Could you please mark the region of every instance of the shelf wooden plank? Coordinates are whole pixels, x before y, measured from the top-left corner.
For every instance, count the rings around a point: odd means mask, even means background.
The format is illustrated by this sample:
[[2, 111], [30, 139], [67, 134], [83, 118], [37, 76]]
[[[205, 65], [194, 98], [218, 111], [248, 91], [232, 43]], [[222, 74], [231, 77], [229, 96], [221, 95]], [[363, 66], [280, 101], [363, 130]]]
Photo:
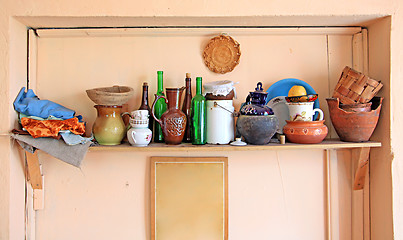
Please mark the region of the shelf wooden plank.
[[153, 151], [151, 152], [160, 151], [166, 152], [189, 151], [201, 151], [199, 152], [208, 151], [249, 151], [272, 150], [281, 150], [314, 149], [335, 149], [352, 148], [375, 147], [380, 147], [382, 146], [380, 142], [373, 142], [373, 141], [357, 143], [351, 142], [344, 142], [337, 140], [325, 140], [321, 143], [317, 144], [300, 144], [288, 143], [284, 144], [274, 143], [270, 143], [266, 145], [250, 145], [242, 146], [220, 145], [212, 145], [208, 144], [204, 145], [193, 145], [189, 143], [183, 143], [179, 145], [169, 145], [162, 143], [152, 143], [146, 147], [135, 147], [128, 144], [127, 143], [119, 145], [113, 146], [93, 146], [88, 149], [92, 152], [97, 151], [133, 151], [144, 152]]

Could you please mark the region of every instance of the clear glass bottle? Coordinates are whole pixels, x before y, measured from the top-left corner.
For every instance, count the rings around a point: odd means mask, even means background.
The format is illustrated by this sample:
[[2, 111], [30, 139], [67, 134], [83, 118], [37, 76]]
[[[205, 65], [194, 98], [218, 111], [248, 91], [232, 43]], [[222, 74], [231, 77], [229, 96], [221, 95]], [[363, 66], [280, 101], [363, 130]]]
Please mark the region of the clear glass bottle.
[[190, 143], [191, 141], [191, 129], [190, 124], [191, 126], [190, 113], [191, 103], [192, 97], [191, 84], [191, 80], [190, 73], [186, 73], [185, 83], [186, 85], [186, 89], [185, 96], [182, 107], [182, 111], [186, 116], [187, 122], [186, 126], [185, 135], [183, 139], [183, 142], [187, 142]]
[[[161, 98], [156, 102], [154, 109], [155, 113], [154, 113], [157, 118], [160, 119], [162, 114], [166, 111], [167, 107], [167, 105], [165, 101], [165, 99]], [[154, 142], [160, 142], [158, 143], [164, 142], [163, 133], [160, 125], [155, 122], [154, 123]], [[157, 71], [158, 79], [157, 91], [156, 95], [162, 96], [166, 96], [165, 95], [163, 91], [163, 71]]]
[[142, 99], [141, 106], [140, 105], [139, 110], [148, 110], [149, 118], [149, 122], [148, 126], [151, 131], [153, 128], [153, 118], [151, 116], [151, 110], [149, 106], [148, 97], [148, 86], [147, 82], [144, 82], [143, 85]]
[[196, 95], [192, 98], [191, 105], [191, 132], [192, 144], [199, 145], [206, 144], [207, 125], [206, 110], [206, 102], [205, 98], [202, 94], [202, 78], [197, 76], [196, 81]]

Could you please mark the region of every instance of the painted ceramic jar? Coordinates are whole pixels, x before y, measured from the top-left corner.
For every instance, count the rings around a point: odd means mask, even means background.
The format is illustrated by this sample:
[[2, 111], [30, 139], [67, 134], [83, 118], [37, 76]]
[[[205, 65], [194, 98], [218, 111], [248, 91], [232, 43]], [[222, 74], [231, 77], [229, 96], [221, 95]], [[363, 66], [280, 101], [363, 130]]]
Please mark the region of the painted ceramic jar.
[[116, 145], [120, 144], [126, 133], [126, 129], [123, 120], [121, 116], [121, 110], [122, 106], [114, 106], [97, 105], [93, 106], [97, 109], [97, 117], [94, 123], [92, 130], [95, 140], [101, 145]]
[[324, 124], [324, 120], [318, 121], [290, 121], [286, 120], [287, 124], [283, 127], [283, 132], [287, 138], [287, 140], [294, 143], [309, 144], [319, 143], [323, 141], [323, 139], [327, 136], [328, 130], [327, 126]]
[[246, 99], [246, 100], [245, 104], [241, 107], [240, 112], [241, 115], [272, 115], [274, 114], [271, 108], [265, 105], [266, 103], [267, 95], [268, 93], [263, 91], [262, 84], [263, 83], [259, 82], [256, 87], [254, 92], [250, 92]]
[[[167, 88], [166, 91], [167, 98], [163, 97], [163, 96], [155, 95], [155, 99], [152, 108], [152, 114], [157, 123], [160, 124], [163, 133], [165, 144], [175, 145], [179, 144], [182, 142], [185, 132], [186, 122], [186, 116], [179, 108], [180, 97], [184, 88]], [[156, 101], [161, 98], [164, 98], [168, 106], [168, 110], [162, 114], [161, 119], [157, 118], [154, 113], [154, 108]]]
[[130, 119], [130, 122], [131, 128], [128, 130], [127, 135], [128, 140], [131, 145], [141, 147], [147, 146], [150, 142], [152, 138], [152, 132], [148, 127], [148, 120], [140, 120]]

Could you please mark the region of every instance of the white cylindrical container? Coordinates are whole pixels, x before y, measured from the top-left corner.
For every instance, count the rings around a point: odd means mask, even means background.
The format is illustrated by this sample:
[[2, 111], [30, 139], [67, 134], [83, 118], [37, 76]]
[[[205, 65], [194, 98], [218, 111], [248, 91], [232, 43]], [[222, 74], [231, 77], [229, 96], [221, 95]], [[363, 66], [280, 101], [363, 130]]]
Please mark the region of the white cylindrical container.
[[233, 101], [231, 100], [206, 100], [207, 112], [207, 143], [212, 144], [228, 144], [234, 140], [234, 118], [232, 113], [234, 112]]

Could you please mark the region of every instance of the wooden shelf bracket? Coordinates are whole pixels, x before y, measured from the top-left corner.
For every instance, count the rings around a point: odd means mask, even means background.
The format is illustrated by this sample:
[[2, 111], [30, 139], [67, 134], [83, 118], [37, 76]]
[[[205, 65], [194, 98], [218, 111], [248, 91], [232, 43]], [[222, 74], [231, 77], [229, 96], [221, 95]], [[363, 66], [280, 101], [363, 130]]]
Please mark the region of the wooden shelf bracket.
[[355, 177], [353, 189], [356, 190], [360, 190], [364, 188], [366, 174], [369, 163], [369, 159], [370, 147], [362, 147], [357, 149], [356, 148], [357, 154], [358, 164], [357, 169], [355, 175]]
[[44, 179], [41, 172], [39, 161], [37, 154], [37, 150], [35, 153], [31, 153], [25, 150], [25, 154], [27, 162], [28, 173], [27, 180], [29, 176], [29, 181], [31, 184], [33, 191], [33, 206], [34, 210], [42, 210], [44, 207], [44, 188], [43, 190]]
[[25, 151], [26, 158], [27, 160], [27, 164], [28, 170], [29, 180], [33, 189], [41, 189], [43, 188], [42, 183], [42, 176], [40, 168], [39, 160], [37, 154], [37, 152], [33, 153], [32, 153]]

